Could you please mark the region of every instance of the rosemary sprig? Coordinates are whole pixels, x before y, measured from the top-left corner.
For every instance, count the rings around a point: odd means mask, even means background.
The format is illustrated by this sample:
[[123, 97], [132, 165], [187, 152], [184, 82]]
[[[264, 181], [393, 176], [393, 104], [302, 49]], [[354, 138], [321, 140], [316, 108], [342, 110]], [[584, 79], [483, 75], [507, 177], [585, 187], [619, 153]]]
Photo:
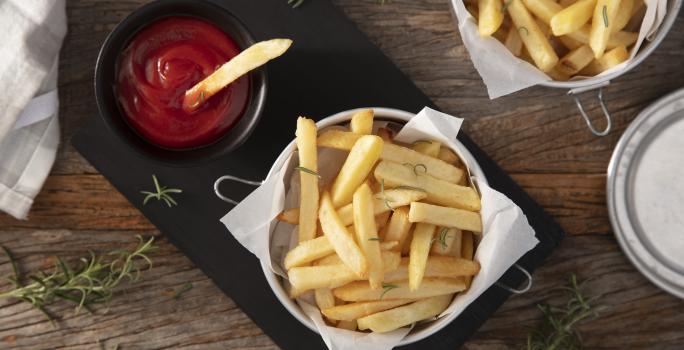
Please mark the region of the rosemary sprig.
[[318, 173], [312, 170], [305, 167], [298, 166], [298, 167], [293, 168], [296, 170], [317, 176], [319, 178], [321, 178], [321, 175]]
[[605, 309], [601, 306], [594, 305], [594, 301], [598, 298], [587, 298], [583, 292], [583, 288], [586, 281], [579, 284], [576, 277], [573, 273], [569, 279], [569, 285], [560, 289], [567, 291], [569, 299], [564, 307], [556, 307], [546, 304], [538, 304], [537, 306], [544, 315], [542, 324], [538, 329], [533, 331], [527, 336], [526, 350], [548, 350], [561, 349], [574, 350], [583, 348], [581, 336], [575, 326], [582, 321], [595, 318], [599, 316], [599, 312]]
[[382, 299], [386, 293], [393, 289], [399, 288], [399, 286], [394, 284], [383, 283], [382, 285], [383, 291], [381, 295], [380, 294], [380, 299]]
[[[146, 241], [138, 235], [139, 242], [136, 248], [132, 251], [121, 249], [113, 251], [98, 257], [91, 252], [90, 257], [82, 257], [80, 266], [76, 268], [65, 263], [62, 259], [58, 258], [53, 271], [49, 274], [43, 271], [27, 276], [27, 284], [22, 284], [23, 280], [16, 268], [12, 280], [15, 284], [15, 288], [5, 292], [0, 292], [0, 299], [13, 298], [25, 301], [41, 312], [53, 323], [54, 318], [45, 308], [59, 298], [76, 304], [75, 311], [78, 313], [82, 307], [91, 312], [93, 304], [106, 303], [111, 299], [115, 289], [123, 280], [138, 281], [141, 270], [137, 265], [139, 261], [144, 261], [150, 269], [153, 264], [147, 255], [157, 247], [153, 246], [154, 237]], [[12, 265], [16, 266], [16, 261], [10, 252], [5, 248]]]
[[372, 237], [367, 239], [370, 241], [380, 241], [380, 238], [378, 237]]
[[605, 4], [602, 9], [602, 11], [604, 26], [607, 28], [609, 26], [607, 10], [607, 6]]
[[172, 207], [178, 203], [172, 198], [170, 194], [175, 193], [182, 193], [181, 189], [172, 188], [168, 188], [165, 186], [160, 186], [156, 176], [153, 173], [152, 177], [154, 184], [155, 188], [155, 192], [145, 191], [140, 191], [140, 193], [146, 195], [143, 201], [143, 205], [146, 205], [149, 200], [153, 198], [158, 200], [162, 200], [170, 207]]
[[172, 297], [174, 299], [180, 299], [181, 296], [189, 291], [194, 288], [194, 285], [191, 283], [185, 283], [185, 284], [178, 288], [174, 293]]

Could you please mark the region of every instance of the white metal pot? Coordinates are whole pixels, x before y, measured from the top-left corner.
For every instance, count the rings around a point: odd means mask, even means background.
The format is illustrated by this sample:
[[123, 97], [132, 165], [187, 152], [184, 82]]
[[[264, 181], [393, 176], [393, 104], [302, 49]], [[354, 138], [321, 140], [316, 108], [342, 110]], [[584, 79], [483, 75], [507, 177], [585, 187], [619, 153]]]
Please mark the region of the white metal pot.
[[[313, 331], [318, 332], [312, 320], [307, 316], [296, 302], [290, 298], [282, 283], [282, 278], [274, 273], [267, 263], [262, 262], [262, 270], [268, 282], [274, 293], [283, 306], [299, 321]], [[457, 314], [451, 314], [437, 320], [416, 326], [398, 345], [406, 345], [423, 339], [435, 333], [447, 325], [456, 318]], [[456, 139], [457, 149], [454, 149], [469, 168], [472, 176], [480, 183], [488, 184], [483, 171], [471, 153]], [[389, 108], [373, 108], [375, 113], [375, 119], [381, 121], [389, 121], [404, 124], [416, 114]], [[338, 113], [323, 119], [316, 123], [319, 129], [348, 123], [353, 115], [359, 108]], [[284, 165], [296, 148], [295, 141], [291, 141], [275, 161], [267, 176], [267, 179], [276, 174]]]

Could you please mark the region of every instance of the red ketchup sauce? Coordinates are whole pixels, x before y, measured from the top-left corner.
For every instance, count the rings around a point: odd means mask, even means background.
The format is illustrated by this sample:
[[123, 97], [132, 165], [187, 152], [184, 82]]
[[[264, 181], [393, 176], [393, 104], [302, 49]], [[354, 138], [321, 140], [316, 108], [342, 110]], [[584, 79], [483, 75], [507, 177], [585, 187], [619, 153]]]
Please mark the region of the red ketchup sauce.
[[239, 53], [240, 49], [232, 39], [214, 25], [195, 18], [178, 16], [163, 19], [149, 25], [137, 33], [119, 57], [116, 91], [127, 122], [142, 136], [153, 143], [166, 148], [180, 149], [198, 147], [212, 143], [228, 132], [243, 114], [249, 99], [249, 79], [243, 76], [207, 100], [196, 110], [190, 113], [183, 111], [182, 106], [185, 91], [212, 73], [220, 66]]

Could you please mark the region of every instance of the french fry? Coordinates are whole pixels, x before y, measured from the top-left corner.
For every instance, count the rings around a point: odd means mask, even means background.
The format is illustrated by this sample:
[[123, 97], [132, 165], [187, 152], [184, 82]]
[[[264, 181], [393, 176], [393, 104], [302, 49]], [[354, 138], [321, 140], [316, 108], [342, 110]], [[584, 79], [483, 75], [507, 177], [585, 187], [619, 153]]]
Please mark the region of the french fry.
[[[329, 265], [324, 265], [317, 263], [313, 266], [306, 266], [294, 267], [288, 270], [288, 279], [295, 289], [300, 293], [313, 289], [326, 288], [336, 288], [347, 284], [354, 281], [362, 281], [366, 282], [366, 276], [359, 276], [346, 265], [344, 263]], [[383, 273], [392, 271], [398, 268], [400, 261], [400, 256], [398, 252], [382, 251]]]
[[422, 223], [418, 223], [415, 227], [412, 240], [410, 245], [409, 256], [410, 257], [408, 269], [409, 281], [409, 287], [412, 292], [419, 288], [424, 275], [425, 267], [427, 261], [436, 227], [434, 225]]
[[414, 323], [429, 318], [436, 316], [446, 309], [454, 297], [451, 295], [443, 295], [419, 301], [406, 305], [360, 318], [357, 321], [359, 329], [364, 330], [368, 329], [374, 332], [388, 332]]
[[372, 193], [367, 184], [362, 184], [355, 192], [353, 196], [353, 211], [356, 240], [365, 256], [368, 263], [368, 278], [371, 288], [380, 288], [383, 280], [383, 263], [380, 252], [378, 231], [376, 227], [372, 206], [373, 206]]
[[[385, 144], [382, 150], [381, 159], [401, 163], [407, 163], [416, 165], [420, 164], [425, 166], [429, 175], [449, 182], [458, 183], [464, 175], [464, 171], [442, 160], [432, 157], [402, 146], [391, 144]], [[343, 150], [350, 150], [362, 135], [356, 134], [349, 132], [337, 130], [328, 130], [319, 135], [317, 143], [319, 147], [333, 148]]]
[[562, 57], [557, 66], [556, 69], [562, 73], [570, 76], [574, 75], [589, 64], [594, 59], [593, 52], [588, 45], [584, 45], [571, 51], [563, 57]]
[[473, 188], [458, 185], [424, 174], [415, 167], [410, 167], [397, 163], [385, 161], [381, 161], [375, 168], [374, 175], [378, 181], [383, 182], [385, 186], [393, 187], [400, 186], [408, 186], [424, 190], [427, 194], [426, 200], [432, 203], [475, 211], [479, 210], [481, 206], [479, 197]]
[[350, 150], [359, 138], [363, 135], [341, 130], [331, 129], [333, 130], [327, 130], [323, 132], [318, 136], [317, 141], [317, 145], [320, 147], [331, 148], [343, 150]]
[[389, 129], [384, 127], [382, 127], [378, 129], [377, 135], [381, 137], [385, 143], [392, 143], [393, 141], [394, 136], [393, 132]]
[[380, 137], [373, 135], [363, 135], [354, 145], [350, 151], [348, 156], [338, 174], [331, 187], [331, 195], [333, 206], [338, 208], [347, 204], [351, 203], [354, 191], [362, 184], [379, 158], [383, 150], [383, 142]]
[[392, 212], [390, 220], [386, 230], [384, 240], [387, 241], [394, 241], [398, 242], [397, 246], [394, 250], [400, 251], [404, 244], [408, 236], [413, 223], [408, 220], [408, 207], [401, 207], [396, 209]]
[[546, 72], [552, 69], [558, 61], [558, 57], [544, 34], [543, 34], [535, 20], [525, 7], [521, 0], [511, 0], [507, 9], [516, 28], [520, 31], [520, 35], [524, 45], [527, 49], [535, 64], [541, 70]]
[[[505, 39], [504, 44], [509, 51], [515, 56], [520, 56], [522, 51], [523, 44], [517, 29], [513, 25], [509, 29]], [[441, 149], [440, 152], [441, 155]]]
[[504, 16], [503, 12], [501, 11], [502, 5], [501, 0], [478, 0], [478, 24], [479, 34], [482, 36], [490, 36], [497, 31], [503, 22]]
[[557, 12], [551, 19], [550, 23], [552, 31], [555, 36], [561, 36], [578, 30], [584, 26], [592, 17], [597, 0], [579, 0], [570, 6]]
[[464, 175], [464, 171], [454, 166], [439, 159], [425, 155], [405, 147], [389, 144], [384, 147], [381, 158], [383, 159], [401, 164], [407, 163], [415, 166], [422, 165], [426, 168], [426, 173], [429, 175], [439, 179], [454, 183], [458, 183]]
[[599, 59], [595, 59], [580, 72], [581, 75], [593, 76], [599, 74], [604, 71], [609, 69], [616, 65], [620, 64], [629, 58], [629, 53], [624, 46], [620, 46], [611, 50], [606, 53]]
[[390, 210], [379, 215], [376, 215], [374, 218], [379, 235], [380, 239], [384, 239], [384, 233], [383, 231], [387, 224], [390, 216]]
[[313, 261], [324, 257], [333, 253], [334, 250], [327, 236], [321, 236], [314, 239], [301, 242], [294, 248], [288, 252], [284, 260], [284, 267], [289, 270], [291, 267], [303, 266]]
[[[472, 276], [476, 275], [480, 271], [480, 266], [478, 262], [472, 260], [472, 253], [470, 259], [459, 258], [448, 256], [430, 256], [427, 261], [424, 274], [424, 278], [456, 278]], [[385, 282], [388, 283], [408, 280], [409, 274], [408, 270], [410, 258], [403, 257], [398, 267], [392, 271], [385, 274]], [[470, 236], [471, 240], [472, 243], [472, 236]]]
[[584, 44], [566, 35], [562, 36], [556, 38], [569, 50], [572, 50], [576, 49]]
[[403, 305], [416, 301], [416, 299], [399, 299], [395, 300], [386, 300], [363, 302], [359, 302], [336, 306], [325, 309], [321, 309], [322, 313], [328, 318], [333, 320], [350, 321], [379, 312], [394, 308]]
[[577, 0], [561, 0], [558, 2], [560, 6], [561, 5], [562, 8], [565, 8], [577, 2]]
[[546, 40], [551, 39], [551, 29], [548, 25], [538, 18], [536, 19], [535, 20], [540, 30], [544, 36], [544, 37], [548, 39]]
[[184, 98], [182, 104], [183, 111], [191, 112], [199, 108], [204, 102], [234, 81], [256, 68], [265, 64], [269, 61], [282, 55], [292, 45], [292, 40], [288, 39], [273, 39], [256, 43], [243, 51], [224, 64], [210, 75], [185, 92]]
[[438, 255], [452, 255], [455, 250], [458, 249], [458, 256], [460, 256], [461, 234], [461, 230], [454, 228], [450, 228], [442, 227], [437, 229], [438, 230], [431, 248], [431, 253]]
[[616, 17], [614, 21], [615, 22], [611, 29], [613, 33], [620, 31], [624, 28], [630, 20], [633, 14], [634, 1], [642, 1], [640, 0], [621, 0], [619, 8], [618, 6]]
[[276, 219], [293, 225], [297, 225], [299, 222], [299, 208], [293, 208], [284, 211], [277, 215]]
[[337, 324], [337, 328], [344, 329], [351, 331], [356, 331], [357, 327], [357, 321], [355, 320], [352, 320], [348, 321], [341, 321]]
[[635, 43], [638, 37], [638, 33], [634, 32], [620, 31], [612, 33], [610, 37], [607, 45], [607, 49], [610, 50], [616, 48], [620, 46], [628, 47]]
[[437, 158], [441, 145], [440, 141], [423, 140], [419, 140], [421, 141], [414, 142], [411, 147], [413, 150], [431, 157]]
[[603, 55], [607, 47], [608, 41], [613, 29], [617, 12], [621, 2], [621, 0], [597, 0], [596, 5], [593, 12], [591, 28], [589, 40], [589, 45], [594, 53], [594, 57], [598, 59]]
[[[374, 215], [378, 216], [389, 212], [393, 209], [408, 205], [412, 202], [424, 199], [428, 196], [426, 192], [412, 189], [390, 189], [384, 191], [384, 197], [382, 193], [376, 193], [373, 197], [373, 211]], [[353, 224], [353, 207], [351, 203], [338, 209], [338, 213], [344, 225], [347, 226]]]
[[[342, 262], [330, 243], [328, 237], [324, 236], [321, 236], [314, 239], [300, 243], [294, 248], [287, 253], [284, 263], [286, 269], [299, 266], [304, 266], [313, 261], [319, 262], [324, 261], [331, 261], [326, 265], [337, 264], [342, 264]], [[386, 240], [379, 243], [381, 251], [396, 250], [399, 245], [397, 241], [393, 240]]]
[[319, 198], [318, 185], [318, 175], [314, 175], [318, 173], [316, 139], [317, 129], [313, 120], [301, 117], [299, 117], [297, 121], [296, 140], [299, 158], [300, 176], [300, 202], [298, 228], [299, 242], [301, 242], [315, 238], [317, 230], [317, 218]]
[[[400, 256], [394, 249], [397, 245], [397, 241], [389, 241], [385, 242], [380, 242], [380, 246], [382, 259], [384, 263], [383, 265], [384, 271], [392, 271], [397, 268], [398, 269]], [[333, 252], [328, 255], [315, 261], [313, 264], [314, 266], [337, 265], [343, 263], [337, 254]]]
[[333, 290], [333, 294], [338, 298], [345, 301], [363, 301], [425, 298], [439, 295], [452, 294], [464, 290], [465, 286], [463, 278], [448, 279], [444, 278], [424, 278], [419, 289], [412, 291], [410, 290], [407, 281], [402, 281], [391, 284], [384, 284], [383, 289], [371, 289], [367, 281], [357, 281], [349, 283]]
[[410, 246], [413, 236], [413, 229], [415, 226], [414, 224], [413, 227], [409, 232], [408, 235], [405, 240], [403, 245], [401, 247], [401, 255], [404, 256], [408, 256], [409, 254]]
[[438, 154], [437, 158], [447, 163], [458, 167], [462, 167], [462, 164], [460, 159], [453, 151], [446, 147], [441, 147]]
[[325, 235], [329, 240], [335, 251], [346, 265], [359, 276], [364, 276], [367, 271], [367, 262], [360, 249], [340, 219], [334, 208], [329, 192], [326, 191], [323, 195], [319, 211], [319, 219]]
[[564, 73], [560, 72], [557, 68], [558, 67], [554, 67], [554, 69], [553, 69], [548, 72], [545, 73], [554, 80], [559, 81], [566, 81], [570, 79], [570, 76]]
[[356, 134], [367, 135], [372, 134], [374, 113], [373, 109], [364, 109], [354, 114], [351, 119], [350, 126], [351, 131]]
[[419, 202], [411, 203], [409, 211], [409, 221], [416, 223], [417, 222], [427, 223], [440, 226], [457, 228], [463, 230], [473, 231], [478, 233], [482, 232], [482, 222], [479, 214], [475, 212], [454, 208], [440, 206]]
[[[467, 231], [463, 231], [462, 238], [461, 256], [465, 259], [469, 260], [473, 260], [474, 254], [474, 238], [472, 233]], [[466, 276], [464, 280], [465, 280], [466, 289], [469, 288], [472, 280], [472, 276]]]
[[[332, 293], [331, 289], [327, 288], [319, 288], [314, 291], [314, 297], [316, 304], [320, 310], [329, 309], [335, 307], [335, 298]], [[337, 320], [328, 319], [332, 323]]]
[[524, 4], [528, 10], [538, 18], [543, 21], [544, 24], [549, 25], [553, 16], [557, 13], [563, 9], [559, 4], [552, 0], [523, 0]]
[[[618, 31], [611, 34], [608, 40], [606, 49], [610, 50], [619, 46], [623, 46], [628, 47], [636, 42], [639, 33], [622, 31]], [[589, 44], [591, 30], [591, 26], [586, 25], [576, 31], [568, 34], [566, 36], [580, 43], [585, 44]]]

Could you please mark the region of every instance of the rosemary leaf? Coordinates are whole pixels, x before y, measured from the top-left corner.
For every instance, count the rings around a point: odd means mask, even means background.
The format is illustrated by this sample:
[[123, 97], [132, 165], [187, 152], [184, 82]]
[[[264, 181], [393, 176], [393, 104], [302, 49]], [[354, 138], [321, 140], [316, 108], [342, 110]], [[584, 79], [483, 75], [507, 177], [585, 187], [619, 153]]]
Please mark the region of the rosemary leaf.
[[432, 144], [432, 141], [428, 140], [419, 140], [412, 142], [412, 145], [414, 145], [422, 143]]
[[394, 209], [390, 204], [390, 202], [386, 196], [385, 191], [384, 179], [382, 179], [380, 183], [381, 194], [381, 198], [382, 198], [385, 205], [389, 210], [394, 211]]
[[319, 178], [321, 178], [321, 175], [318, 173], [312, 170], [305, 167], [298, 166], [298, 167], [293, 168], [296, 170], [317, 176]]
[[191, 290], [195, 286], [191, 283], [185, 283], [185, 284], [178, 288], [179, 289], [175, 291], [172, 297], [172, 298], [177, 300], [180, 299], [181, 296]]
[[607, 7], [605, 4], [602, 9], [602, 11], [604, 26], [607, 28], [609, 26], [609, 22], [608, 18]]
[[509, 7], [513, 0], [509, 0], [505, 2], [501, 9], [501, 12], [504, 13], [505, 13], [508, 7]]
[[380, 299], [382, 299], [386, 293], [393, 289], [399, 288], [399, 286], [394, 284], [383, 283], [382, 286], [383, 290], [384, 289], [381, 295], [380, 294]]
[[519, 33], [522, 29], [523, 31], [524, 29], [525, 35], [529, 35], [529, 31], [526, 27], [522, 26], [518, 28]]
[[367, 240], [371, 241], [380, 241], [380, 238], [378, 237], [372, 237]]
[[419, 187], [410, 186], [406, 185], [402, 185], [394, 188], [395, 189], [400, 189], [413, 190], [423, 192], [428, 192], [424, 189]]

